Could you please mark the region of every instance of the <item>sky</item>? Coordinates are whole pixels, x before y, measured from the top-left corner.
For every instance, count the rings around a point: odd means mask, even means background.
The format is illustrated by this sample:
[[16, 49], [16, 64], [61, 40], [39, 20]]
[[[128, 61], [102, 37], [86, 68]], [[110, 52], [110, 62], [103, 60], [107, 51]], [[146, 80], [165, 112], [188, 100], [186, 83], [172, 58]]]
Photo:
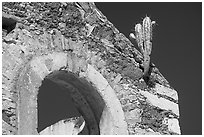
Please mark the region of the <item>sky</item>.
[[[101, 3], [95, 3], [95, 4], [115, 27], [128, 38], [130, 33], [134, 30], [135, 23], [141, 23], [143, 18], [147, 15], [152, 19], [156, 21], [156, 25], [153, 30], [153, 46], [151, 56], [151, 60], [157, 67], [162, 74], [168, 81], [173, 88], [178, 92], [179, 99], [180, 121], [179, 119], [182, 135], [198, 135], [202, 134], [202, 3], [196, 2], [192, 3], [188, 2], [182, 3], [170, 3], [164, 2], [166, 3], [153, 2], [155, 3], [147, 2], [142, 3], [140, 2], [127, 2]], [[134, 44], [137, 44], [133, 41], [130, 41]]]

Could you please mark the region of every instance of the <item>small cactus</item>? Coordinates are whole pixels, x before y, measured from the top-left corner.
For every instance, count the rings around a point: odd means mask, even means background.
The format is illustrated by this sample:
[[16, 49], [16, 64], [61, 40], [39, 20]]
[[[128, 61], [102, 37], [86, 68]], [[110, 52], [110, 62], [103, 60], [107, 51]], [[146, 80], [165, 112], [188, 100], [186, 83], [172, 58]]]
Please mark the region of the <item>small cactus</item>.
[[134, 39], [135, 39], [142, 54], [144, 58], [143, 65], [144, 69], [143, 76], [146, 76], [148, 74], [149, 70], [150, 60], [150, 56], [152, 48], [152, 25], [155, 24], [155, 21], [150, 21], [152, 20], [148, 17], [144, 17], [142, 25], [139, 23], [135, 25], [135, 34], [132, 34], [131, 32], [130, 37]]

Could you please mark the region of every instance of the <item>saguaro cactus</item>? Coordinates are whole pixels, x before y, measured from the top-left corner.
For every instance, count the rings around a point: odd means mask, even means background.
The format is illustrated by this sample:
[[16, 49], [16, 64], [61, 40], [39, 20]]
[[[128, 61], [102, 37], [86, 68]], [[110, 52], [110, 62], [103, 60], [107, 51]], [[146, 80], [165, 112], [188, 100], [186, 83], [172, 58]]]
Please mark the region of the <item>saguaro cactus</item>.
[[140, 23], [139, 23], [135, 25], [135, 34], [132, 34], [131, 32], [130, 37], [131, 37], [136, 40], [136, 41], [138, 44], [138, 46], [144, 58], [143, 65], [144, 69], [143, 76], [146, 76], [148, 74], [150, 62], [150, 56], [152, 48], [152, 25], [156, 22], [154, 21], [150, 21], [152, 20], [148, 17], [145, 17], [143, 20], [142, 26]]

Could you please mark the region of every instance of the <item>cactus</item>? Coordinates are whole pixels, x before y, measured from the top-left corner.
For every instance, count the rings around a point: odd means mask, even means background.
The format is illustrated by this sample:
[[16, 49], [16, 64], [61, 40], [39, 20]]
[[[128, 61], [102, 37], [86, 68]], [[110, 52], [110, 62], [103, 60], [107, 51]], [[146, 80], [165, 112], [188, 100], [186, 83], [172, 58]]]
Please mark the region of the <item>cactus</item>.
[[155, 24], [155, 21], [150, 21], [152, 20], [148, 17], [144, 17], [142, 25], [139, 23], [135, 25], [135, 34], [134, 36], [131, 32], [130, 37], [134, 39], [135, 39], [137, 43], [141, 53], [142, 53], [144, 59], [143, 64], [144, 69], [143, 76], [147, 76], [148, 72], [149, 72], [150, 60], [150, 56], [152, 48], [152, 25]]
[[143, 28], [141, 24], [136, 24], [135, 26], [135, 30], [136, 40], [138, 44], [138, 48], [139, 47], [142, 54], [144, 54], [144, 49], [143, 45], [144, 47], [143, 42], [144, 42], [143, 35]]

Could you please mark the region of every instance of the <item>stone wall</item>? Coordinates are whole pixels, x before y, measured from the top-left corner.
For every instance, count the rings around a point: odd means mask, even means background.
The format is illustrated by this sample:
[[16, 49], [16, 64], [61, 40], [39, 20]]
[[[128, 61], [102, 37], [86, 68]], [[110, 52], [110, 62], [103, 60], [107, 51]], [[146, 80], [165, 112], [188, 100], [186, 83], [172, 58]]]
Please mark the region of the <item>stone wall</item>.
[[[24, 94], [31, 94], [28, 92], [38, 91], [40, 85], [45, 76], [56, 70], [64, 70], [74, 73], [80, 77], [87, 77], [87, 81], [91, 82], [100, 91], [108, 90], [101, 93], [105, 98], [109, 92], [116, 97], [115, 101], [119, 100], [118, 108], [114, 108], [111, 104], [111, 100], [107, 98], [105, 99], [108, 104], [111, 115], [115, 115], [115, 124], [121, 127], [127, 125], [128, 134], [180, 134], [179, 121], [178, 123], [179, 115], [178, 98], [177, 93], [169, 84], [154, 65], [151, 63], [151, 73], [149, 81], [145, 82], [142, 77], [142, 70], [141, 65], [143, 60], [142, 56], [136, 49], [133, 44], [110, 23], [102, 13], [97, 9], [93, 3], [81, 3], [79, 6], [74, 3], [3, 3], [3, 16], [7, 21], [3, 25], [2, 52], [3, 50], [2, 61], [2, 121], [3, 123], [2, 128], [3, 134], [19, 134], [19, 101], [20, 97]], [[120, 116], [122, 122], [124, 117], [125, 124], [117, 123], [117, 116]], [[108, 134], [120, 134], [119, 130], [114, 132]], [[36, 84], [31, 84], [28, 90], [29, 81], [32, 81]], [[8, 22], [13, 22], [7, 26]], [[32, 134], [36, 134], [34, 130]], [[24, 88], [25, 90], [19, 89]]]

